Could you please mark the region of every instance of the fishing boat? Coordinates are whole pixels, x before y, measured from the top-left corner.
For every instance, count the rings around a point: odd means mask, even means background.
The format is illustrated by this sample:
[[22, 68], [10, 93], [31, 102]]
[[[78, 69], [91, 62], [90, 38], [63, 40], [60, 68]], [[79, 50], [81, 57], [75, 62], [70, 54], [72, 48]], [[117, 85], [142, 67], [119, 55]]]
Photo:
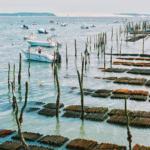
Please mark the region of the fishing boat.
[[51, 21], [50, 22], [50, 23], [54, 23], [54, 20], [53, 20]]
[[115, 20], [114, 23], [118, 23], [118, 20]]
[[36, 21], [35, 23], [34, 21], [33, 25], [37, 25]]
[[39, 41], [31, 40], [27, 40], [28, 43], [32, 46], [38, 46], [49, 47], [62, 46], [62, 44], [58, 41], [52, 41], [52, 37], [57, 36], [55, 35], [52, 36], [48, 38], [47, 37], [47, 41]]
[[29, 27], [25, 25], [24, 25], [20, 28], [25, 29], [29, 29]]
[[81, 27], [81, 29], [89, 29], [89, 27], [85, 25], [87, 24], [85, 22]]
[[41, 33], [48, 34], [48, 31], [42, 28], [41, 27], [38, 31], [38, 33]]
[[50, 27], [51, 32], [52, 31], [55, 31], [55, 28], [54, 27]]
[[91, 27], [96, 27], [94, 24], [92, 25], [89, 26]]
[[33, 32], [30, 32], [31, 34], [27, 36], [22, 37], [26, 40], [32, 40], [36, 39], [36, 36], [33, 35]]
[[62, 23], [61, 26], [67, 26], [69, 24], [65, 23]]
[[48, 52], [43, 48], [39, 46], [38, 46], [33, 53], [31, 50], [30, 55], [30, 59], [29, 56], [29, 50], [22, 50], [22, 51], [28, 60], [29, 59], [37, 61], [48, 62], [53, 62], [54, 58], [54, 55], [53, 54]]

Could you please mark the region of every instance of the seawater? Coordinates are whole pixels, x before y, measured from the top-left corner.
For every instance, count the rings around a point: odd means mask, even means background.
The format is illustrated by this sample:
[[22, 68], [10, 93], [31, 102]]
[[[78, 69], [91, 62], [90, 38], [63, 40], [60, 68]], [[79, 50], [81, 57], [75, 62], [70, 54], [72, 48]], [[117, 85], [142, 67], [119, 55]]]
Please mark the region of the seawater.
[[[25, 83], [27, 80], [29, 84], [28, 103], [23, 116], [24, 120], [22, 126], [22, 131], [34, 132], [43, 134], [44, 135], [61, 135], [67, 137], [71, 140], [77, 138], [83, 138], [97, 141], [100, 143], [105, 142], [128, 146], [127, 135], [127, 127], [125, 126], [110, 124], [105, 121], [101, 122], [91, 121], [86, 120], [83, 122], [79, 119], [65, 118], [61, 117], [64, 112], [62, 107], [59, 119], [55, 117], [47, 117], [38, 115], [37, 112], [26, 113], [26, 110], [30, 107], [43, 107], [33, 104], [36, 102], [55, 103], [57, 98], [57, 89], [56, 82], [54, 82], [54, 74], [50, 63], [31, 61], [31, 78], [28, 77], [28, 68], [29, 62], [21, 51], [23, 49], [27, 49], [29, 45], [22, 37], [31, 33], [28, 32], [34, 32], [37, 39], [43, 41], [52, 35], [57, 35], [57, 40], [62, 43], [62, 47], [59, 49], [62, 56], [62, 62], [58, 68], [61, 93], [60, 103], [64, 103], [65, 107], [69, 105], [80, 105], [81, 101], [80, 95], [76, 94], [80, 91], [78, 82], [77, 69], [81, 72], [81, 53], [84, 54], [85, 47], [85, 43], [92, 35], [92, 47], [90, 53], [90, 64], [87, 65], [87, 69], [84, 73], [84, 88], [97, 89], [112, 89], [123, 88], [133, 90], [143, 90], [150, 91], [148, 87], [144, 86], [116, 84], [112, 81], [108, 83], [106, 80], [98, 79], [94, 79], [95, 76], [104, 77], [114, 76], [121, 77], [127, 76], [130, 77], [143, 77], [149, 79], [150, 77], [145, 75], [136, 75], [124, 73], [105, 73], [97, 68], [103, 68], [104, 64], [104, 58], [103, 53], [100, 53], [100, 57], [98, 59], [97, 57], [98, 50], [93, 48], [94, 36], [95, 35], [101, 32], [107, 32], [107, 36], [106, 53], [110, 53], [111, 47], [113, 45], [113, 53], [120, 53], [120, 45], [122, 39], [122, 53], [142, 53], [142, 45], [143, 39], [136, 42], [130, 42], [126, 43], [125, 41], [124, 32], [119, 39], [119, 44], [117, 52], [116, 34], [116, 30], [118, 30], [120, 26], [124, 26], [122, 18], [111, 18], [106, 17], [96, 18], [84, 18], [70, 17], [67, 21], [67, 18], [59, 17], [0, 17], [0, 129], [9, 129], [18, 130], [15, 118], [15, 113], [12, 108], [12, 91], [8, 89], [8, 62], [10, 62], [11, 68], [11, 81], [13, 81], [13, 66], [15, 63], [16, 69], [16, 89], [15, 89], [19, 107], [21, 109], [24, 103], [25, 95]], [[108, 107], [110, 110], [116, 108], [124, 109], [125, 101], [120, 99], [100, 98], [95, 98], [88, 96], [84, 96], [84, 102], [85, 106], [93, 106]], [[137, 143], [142, 145], [149, 146], [149, 139], [150, 128], [130, 127], [133, 142], [132, 143], [133, 147]], [[149, 111], [150, 105], [149, 101], [140, 102], [128, 100], [128, 110], [138, 110]], [[21, 90], [19, 90], [18, 81], [19, 57], [19, 53], [22, 53], [22, 63], [21, 86]], [[87, 25], [96, 24], [95, 28], [90, 27], [89, 29], [80, 29], [80, 27], [83, 23], [87, 23]], [[69, 25], [63, 28], [60, 24], [53, 24], [48, 21], [53, 20], [60, 22], [65, 22]], [[144, 48], [146, 53], [150, 52], [150, 44], [149, 40], [145, 40], [145, 44]], [[49, 34], [38, 34], [37, 30], [40, 28], [48, 29]], [[106, 55], [106, 68], [110, 67], [110, 55]], [[77, 40], [77, 58], [75, 58], [74, 38]], [[126, 18], [130, 21], [139, 22], [141, 18], [135, 17], [137, 18]], [[0, 138], [0, 143], [1, 143], [7, 140], [11, 140], [11, 136], [4, 138]], [[66, 42], [68, 49], [68, 64], [66, 64]], [[20, 29], [23, 24], [29, 26], [29, 30]], [[69, 93], [72, 87], [79, 87], [73, 93]], [[111, 30], [113, 26], [114, 31], [113, 40], [111, 40]], [[59, 148], [54, 147], [56, 150], [65, 149], [65, 144]], [[116, 65], [112, 67], [133, 68], [131, 67]], [[49, 30], [51, 26], [53, 26], [57, 29], [53, 32]], [[46, 48], [47, 51], [54, 52], [55, 48]], [[44, 81], [43, 86], [37, 86], [43, 79]], [[119, 23], [115, 24], [112, 22], [117, 19], [118, 19]], [[113, 57], [113, 61], [117, 60], [115, 55]], [[37, 23], [37, 25], [32, 25], [33, 21]], [[31, 142], [26, 142], [29, 144], [36, 144]], [[33, 46], [30, 51], [35, 50]], [[63, 78], [67, 76], [72, 78]], [[21, 20], [25, 20], [22, 24]]]

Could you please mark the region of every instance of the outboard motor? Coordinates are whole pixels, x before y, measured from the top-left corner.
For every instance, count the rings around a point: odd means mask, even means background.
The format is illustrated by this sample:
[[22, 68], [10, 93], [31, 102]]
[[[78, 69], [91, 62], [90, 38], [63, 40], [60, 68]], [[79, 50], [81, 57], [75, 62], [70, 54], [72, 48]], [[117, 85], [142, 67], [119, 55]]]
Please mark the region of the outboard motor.
[[56, 52], [56, 63], [58, 60], [58, 63], [61, 63], [61, 57], [60, 53]]

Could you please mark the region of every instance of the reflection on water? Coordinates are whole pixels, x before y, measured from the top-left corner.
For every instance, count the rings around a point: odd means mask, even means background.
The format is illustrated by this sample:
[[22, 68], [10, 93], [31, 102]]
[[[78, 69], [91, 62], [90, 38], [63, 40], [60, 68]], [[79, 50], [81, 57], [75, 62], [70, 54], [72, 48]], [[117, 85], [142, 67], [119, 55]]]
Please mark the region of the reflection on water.
[[84, 124], [84, 120], [81, 121], [80, 133], [80, 137], [83, 138], [85, 137]]
[[15, 110], [12, 110], [11, 114], [12, 118], [12, 124], [13, 122], [12, 127], [15, 128], [17, 124], [16, 123], [16, 119]]
[[55, 133], [56, 135], [60, 135], [60, 129], [61, 125], [60, 124], [59, 117], [56, 117], [56, 126]]

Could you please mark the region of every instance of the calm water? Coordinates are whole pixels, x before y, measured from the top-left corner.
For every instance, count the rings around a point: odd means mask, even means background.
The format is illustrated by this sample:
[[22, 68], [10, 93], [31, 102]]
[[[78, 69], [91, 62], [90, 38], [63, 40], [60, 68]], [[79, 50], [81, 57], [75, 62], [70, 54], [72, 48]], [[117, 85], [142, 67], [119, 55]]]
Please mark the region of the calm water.
[[[49, 21], [53, 20], [61, 22], [67, 22], [67, 18], [49, 17], [23, 17], [19, 19], [18, 17], [0, 17], [0, 70], [0, 125], [0, 129], [13, 129], [17, 130], [17, 126], [14, 113], [11, 106], [12, 104], [12, 92], [8, 90], [7, 84], [8, 68], [8, 61], [11, 65], [11, 82], [13, 79], [13, 65], [15, 62], [16, 68], [16, 94], [20, 110], [24, 103], [25, 91], [25, 82], [29, 81], [29, 87], [28, 104], [26, 110], [30, 107], [38, 107], [42, 108], [42, 106], [37, 106], [33, 103], [38, 101], [46, 103], [56, 103], [57, 93], [56, 83], [54, 83], [53, 71], [49, 63], [31, 61], [31, 77], [28, 79], [28, 62], [23, 54], [22, 69], [22, 79], [21, 90], [19, 90], [17, 80], [19, 64], [19, 55], [22, 49], [27, 49], [29, 45], [23, 38], [23, 36], [28, 35], [32, 31], [36, 36], [38, 40], [44, 41], [48, 37], [54, 34], [59, 36], [57, 38], [63, 45], [60, 49], [62, 57], [62, 62], [59, 68], [59, 77], [61, 89], [61, 97], [60, 102], [64, 103], [65, 107], [69, 105], [80, 105], [80, 95], [78, 95], [79, 87], [76, 69], [77, 70], [81, 71], [81, 52], [83, 53], [85, 49], [85, 41], [87, 40], [87, 36], [92, 36], [92, 49], [90, 53], [91, 63], [88, 65], [84, 75], [84, 88], [99, 89], [111, 89], [124, 88], [132, 90], [145, 90], [149, 91], [150, 89], [144, 86], [120, 85], [106, 82], [106, 80], [92, 78], [96, 76], [102, 77], [115, 76], [119, 77], [123, 76], [134, 77], [142, 77], [150, 79], [150, 76], [139, 75], [135, 75], [124, 73], [121, 74], [117, 73], [105, 73], [96, 68], [103, 67], [103, 53], [98, 60], [97, 55], [97, 51], [94, 47], [93, 42], [94, 41], [93, 36], [98, 33], [106, 31], [108, 37], [107, 39], [106, 52], [110, 52], [111, 46], [113, 46], [113, 52], [117, 53], [116, 34], [116, 29], [119, 29], [120, 25], [123, 27], [122, 18], [119, 18], [120, 23], [116, 24], [112, 22], [118, 18], [116, 18], [69, 18], [68, 25], [67, 27], [61, 27], [60, 24], [50, 24]], [[60, 135], [70, 138], [68, 139], [83, 138], [99, 141], [99, 143], [104, 142], [128, 146], [126, 126], [110, 124], [105, 121], [104, 122], [84, 121], [84, 123], [79, 119], [65, 118], [61, 117], [64, 112], [62, 108], [61, 111], [59, 120], [54, 117], [47, 117], [38, 115], [37, 112], [24, 113], [24, 119], [22, 131], [36, 132], [45, 135]], [[124, 109], [124, 100], [118, 99], [113, 100], [109, 98], [94, 98], [89, 96], [85, 96], [85, 106], [93, 106], [108, 107], [110, 110], [116, 108]], [[134, 127], [130, 127], [133, 138], [132, 146], [138, 143], [142, 145], [149, 146], [149, 137], [150, 129]], [[119, 46], [122, 38], [122, 53], [142, 53], [142, 39], [134, 43], [128, 43], [124, 42], [124, 34], [119, 39]], [[149, 111], [150, 105], [149, 101], [143, 102], [139, 102], [128, 100], [128, 109], [133, 110], [142, 110]], [[80, 29], [80, 27], [83, 23], [87, 23], [87, 25], [95, 24], [97, 28], [91, 28], [87, 30]], [[37, 29], [42, 27], [50, 31], [48, 35], [40, 34], [37, 33]], [[145, 41], [145, 53], [150, 53], [150, 48], [149, 39]], [[77, 39], [77, 45], [78, 55], [76, 60], [74, 56], [75, 53], [74, 48], [74, 39]], [[66, 65], [65, 58], [65, 46], [66, 42], [68, 46], [68, 65]], [[106, 54], [106, 67], [110, 67], [110, 56]], [[20, 28], [23, 24], [28, 25], [30, 29], [26, 30]], [[111, 41], [111, 28], [114, 27], [114, 34], [113, 41]], [[0, 138], [0, 143], [10, 139], [10, 136], [6, 138]], [[69, 92], [73, 86], [78, 87], [73, 93], [69, 93]], [[50, 26], [54, 26], [57, 30], [53, 31], [49, 30]], [[140, 20], [140, 18], [127, 18], [130, 20], [134, 19], [135, 22]], [[37, 85], [43, 80], [45, 81], [43, 85], [39, 87]], [[51, 48], [46, 48], [50, 52], [54, 52], [55, 49]], [[119, 66], [115, 65], [114, 67], [128, 68], [125, 66]], [[34, 21], [39, 25], [31, 25]], [[63, 147], [54, 149], [65, 149], [65, 144]], [[69, 76], [72, 78], [64, 78], [64, 76]], [[115, 61], [116, 56], [113, 56], [113, 61]], [[31, 142], [26, 142], [29, 144], [34, 144]], [[22, 20], [26, 21], [23, 23], [20, 21]], [[72, 21], [76, 22], [72, 25]], [[13, 23], [13, 26], [9, 25]], [[35, 48], [30, 49], [34, 50]]]

